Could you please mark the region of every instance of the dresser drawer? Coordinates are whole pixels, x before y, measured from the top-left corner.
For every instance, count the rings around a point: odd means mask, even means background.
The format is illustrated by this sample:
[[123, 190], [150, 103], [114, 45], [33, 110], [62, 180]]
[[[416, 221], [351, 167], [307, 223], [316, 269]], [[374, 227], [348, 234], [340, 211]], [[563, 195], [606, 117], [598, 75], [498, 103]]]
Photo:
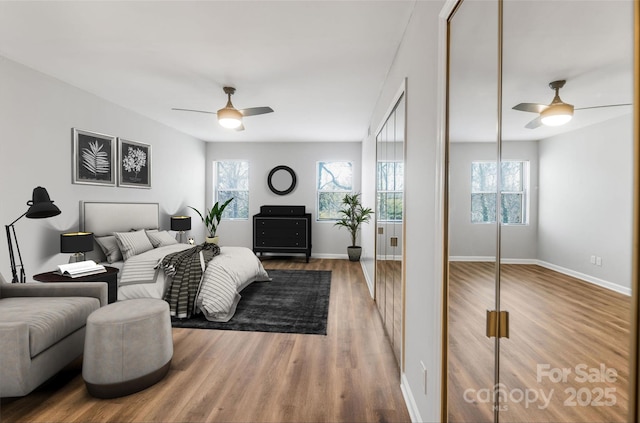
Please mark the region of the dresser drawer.
[[290, 236], [304, 236], [307, 229], [307, 221], [303, 219], [295, 219], [261, 218], [256, 220], [256, 229], [255, 227], [256, 234], [268, 234], [268, 236], [276, 236], [280, 235], [289, 237]]
[[303, 237], [294, 238], [284, 237], [256, 237], [256, 247], [283, 248], [306, 248], [307, 244], [306, 239]]
[[279, 205], [277, 206], [261, 206], [260, 211], [261, 215], [286, 216], [305, 215], [305, 206], [283, 206]]
[[271, 217], [261, 217], [256, 219], [256, 223], [258, 227], [283, 228], [292, 228], [296, 227], [301, 228], [306, 228], [307, 220], [302, 218], [293, 218]]
[[[307, 214], [288, 216], [285, 215], [277, 216], [262, 213], [258, 215], [254, 215], [253, 224], [254, 228], [253, 250], [257, 253], [273, 252], [274, 253], [304, 253], [307, 257], [307, 262], [311, 253], [311, 215]], [[292, 211], [286, 205], [281, 210]], [[269, 206], [272, 213], [273, 211], [272, 206]]]

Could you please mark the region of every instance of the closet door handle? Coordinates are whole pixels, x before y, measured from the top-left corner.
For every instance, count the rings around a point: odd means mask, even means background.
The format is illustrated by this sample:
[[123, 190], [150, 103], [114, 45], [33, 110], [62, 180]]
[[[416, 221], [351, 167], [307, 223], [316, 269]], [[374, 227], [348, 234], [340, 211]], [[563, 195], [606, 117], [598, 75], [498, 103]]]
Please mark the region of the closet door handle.
[[[493, 337], [505, 338], [509, 338], [509, 311], [504, 311], [486, 310], [486, 336], [490, 338]], [[498, 320], [499, 322], [499, 330], [498, 327]]]

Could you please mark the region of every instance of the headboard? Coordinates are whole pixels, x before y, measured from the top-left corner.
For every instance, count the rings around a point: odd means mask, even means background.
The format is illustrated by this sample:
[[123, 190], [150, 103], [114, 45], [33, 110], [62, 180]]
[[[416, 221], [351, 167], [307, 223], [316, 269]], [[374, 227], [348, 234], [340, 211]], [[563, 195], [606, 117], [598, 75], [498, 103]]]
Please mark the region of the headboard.
[[[114, 232], [125, 232], [135, 229], [150, 229], [159, 228], [159, 203], [143, 203], [95, 202], [84, 202], [80, 201], [80, 231], [93, 232], [95, 237], [110, 235]], [[87, 259], [91, 259], [104, 262], [105, 258], [99, 246], [94, 243], [94, 250], [87, 254]]]

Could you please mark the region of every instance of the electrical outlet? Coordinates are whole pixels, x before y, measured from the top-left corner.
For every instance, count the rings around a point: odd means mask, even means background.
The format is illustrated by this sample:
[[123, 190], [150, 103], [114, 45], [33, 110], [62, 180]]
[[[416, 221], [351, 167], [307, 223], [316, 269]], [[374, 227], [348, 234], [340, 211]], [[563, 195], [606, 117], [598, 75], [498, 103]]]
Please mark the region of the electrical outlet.
[[595, 265], [596, 263], [596, 257], [595, 255], [591, 255], [590, 259], [590, 263]]
[[425, 397], [427, 394], [427, 381], [428, 383], [427, 376], [427, 370], [425, 365], [423, 361], [420, 361], [420, 363], [423, 373], [423, 390]]
[[596, 258], [596, 265], [598, 266], [602, 266], [602, 258], [598, 256]]

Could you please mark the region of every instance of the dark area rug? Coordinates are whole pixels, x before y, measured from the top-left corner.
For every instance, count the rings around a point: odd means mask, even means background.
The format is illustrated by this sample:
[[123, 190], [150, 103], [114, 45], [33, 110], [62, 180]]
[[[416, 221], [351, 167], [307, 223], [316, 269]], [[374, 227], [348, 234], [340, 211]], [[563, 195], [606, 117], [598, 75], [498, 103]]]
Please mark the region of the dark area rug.
[[241, 298], [237, 306], [236, 313], [229, 322], [224, 323], [207, 321], [201, 313], [190, 319], [178, 319], [172, 318], [172, 327], [207, 329], [312, 334], [326, 335], [330, 288], [331, 282], [331, 271], [271, 270], [266, 270], [273, 281], [265, 282], [255, 282], [240, 292]]

